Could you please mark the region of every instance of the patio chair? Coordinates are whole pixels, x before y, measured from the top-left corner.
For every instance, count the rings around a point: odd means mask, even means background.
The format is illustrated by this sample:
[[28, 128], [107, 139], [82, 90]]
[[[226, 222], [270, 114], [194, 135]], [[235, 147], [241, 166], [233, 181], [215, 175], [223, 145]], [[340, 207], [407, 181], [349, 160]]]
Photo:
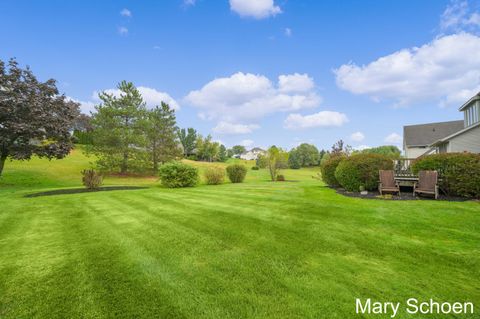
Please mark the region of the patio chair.
[[394, 171], [392, 170], [379, 170], [379, 179], [380, 179], [378, 188], [380, 195], [383, 195], [383, 192], [391, 192], [398, 193], [399, 196], [400, 194], [400, 188], [398, 182], [395, 181], [394, 176]]
[[439, 192], [438, 181], [438, 175], [437, 171], [419, 171], [418, 175], [419, 177], [419, 181], [414, 183], [414, 191], [413, 193], [414, 197], [417, 193], [421, 194], [425, 194], [434, 195], [435, 199], [438, 199]]

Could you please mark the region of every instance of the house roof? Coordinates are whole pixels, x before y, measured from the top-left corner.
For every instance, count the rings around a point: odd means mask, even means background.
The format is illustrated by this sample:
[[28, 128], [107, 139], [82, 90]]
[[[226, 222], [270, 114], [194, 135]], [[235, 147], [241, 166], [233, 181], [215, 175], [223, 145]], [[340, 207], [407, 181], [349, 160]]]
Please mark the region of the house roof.
[[403, 136], [404, 140], [404, 145], [409, 146], [428, 146], [437, 141], [460, 131], [464, 129], [464, 123], [463, 119], [458, 121], [453, 121], [433, 123], [414, 125], [404, 126], [404, 132]]
[[258, 147], [254, 147], [256, 148], [253, 148], [249, 151], [252, 152], [256, 152], [254, 151], [261, 152], [266, 152], [264, 150]]
[[479, 92], [462, 105], [459, 109], [459, 111], [462, 111], [472, 103], [473, 101], [480, 100], [480, 92]]
[[475, 124], [461, 130], [443, 138], [438, 140], [431, 144], [433, 145], [430, 146], [435, 146], [443, 143], [448, 141], [453, 138], [459, 135], [463, 134], [468, 131], [472, 129], [480, 126], [480, 122], [476, 123]]

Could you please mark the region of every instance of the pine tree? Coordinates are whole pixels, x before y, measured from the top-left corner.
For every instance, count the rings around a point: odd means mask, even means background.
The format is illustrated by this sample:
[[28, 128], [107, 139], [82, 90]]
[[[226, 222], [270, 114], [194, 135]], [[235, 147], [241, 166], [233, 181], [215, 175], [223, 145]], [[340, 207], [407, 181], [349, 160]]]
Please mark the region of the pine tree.
[[153, 166], [152, 167], [154, 172], [157, 172], [159, 163], [164, 163], [181, 156], [182, 154], [180, 147], [177, 133], [178, 129], [176, 123], [175, 111], [169, 107], [170, 106], [162, 101], [161, 107], [157, 106], [148, 112], [146, 127], [146, 133], [148, 145], [148, 149]]
[[98, 159], [97, 164], [103, 169], [109, 171], [118, 171], [123, 174], [132, 171], [138, 171], [145, 167], [148, 162], [148, 158], [146, 152], [146, 139], [144, 134], [146, 119], [146, 106], [140, 93], [132, 83], [123, 81], [117, 87], [120, 92], [117, 96], [104, 92], [99, 94], [102, 103], [95, 107], [96, 111], [93, 115], [92, 120], [92, 124], [94, 128], [93, 135], [93, 143], [87, 150], [96, 155]]

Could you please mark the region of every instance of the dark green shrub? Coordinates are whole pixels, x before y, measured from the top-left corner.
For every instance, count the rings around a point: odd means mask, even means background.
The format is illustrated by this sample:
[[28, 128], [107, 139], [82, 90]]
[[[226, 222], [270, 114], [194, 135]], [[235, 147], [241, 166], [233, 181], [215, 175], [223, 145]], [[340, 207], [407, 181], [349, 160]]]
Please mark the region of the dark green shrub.
[[285, 181], [285, 176], [283, 175], [277, 175], [277, 179], [275, 180], [280, 181]]
[[247, 168], [243, 165], [239, 164], [233, 164], [231, 165], [230, 165], [226, 168], [229, 179], [232, 183], [242, 183], [245, 178], [247, 172]]
[[250, 169], [255, 170], [259, 170], [259, 167], [258, 166], [254, 166]]
[[171, 162], [162, 165], [159, 170], [159, 174], [162, 185], [163, 185], [169, 188], [190, 187], [195, 186], [198, 182], [198, 172], [197, 168], [190, 166], [180, 162]]
[[82, 182], [85, 187], [89, 189], [96, 189], [100, 187], [102, 185], [103, 177], [100, 173], [92, 169], [90, 170], [83, 170], [82, 173]]
[[337, 167], [342, 160], [346, 158], [344, 155], [332, 155], [327, 159], [323, 161], [322, 162], [320, 168], [322, 180], [328, 185], [332, 187], [339, 187], [340, 185], [335, 176], [335, 171]]
[[393, 161], [389, 156], [385, 155], [359, 153], [346, 158], [340, 162], [335, 171], [335, 176], [340, 185], [348, 191], [358, 191], [362, 185], [367, 190], [373, 190], [378, 188], [379, 174], [379, 170], [389, 170], [393, 169]]
[[209, 167], [205, 170], [204, 175], [206, 183], [206, 184], [213, 185], [223, 184], [225, 177], [225, 169], [221, 167]]
[[412, 171], [416, 174], [421, 170], [434, 170], [438, 171], [440, 179], [440, 188], [449, 195], [453, 195], [467, 197], [480, 197], [480, 155], [469, 153], [447, 153], [445, 154], [435, 154], [419, 158], [412, 164]]

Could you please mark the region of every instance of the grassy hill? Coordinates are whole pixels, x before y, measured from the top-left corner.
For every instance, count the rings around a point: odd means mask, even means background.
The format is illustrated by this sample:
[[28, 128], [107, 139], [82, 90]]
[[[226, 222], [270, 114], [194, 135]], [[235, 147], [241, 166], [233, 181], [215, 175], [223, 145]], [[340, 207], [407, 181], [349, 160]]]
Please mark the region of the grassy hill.
[[[109, 185], [144, 185], [148, 189], [23, 198], [25, 194], [42, 190], [81, 186], [80, 170], [90, 167], [88, 159], [78, 149], [64, 160], [33, 160], [29, 162], [8, 162], [0, 184], [0, 318], [250, 318], [354, 318], [355, 298], [371, 298], [382, 301], [404, 301], [412, 297], [425, 300], [480, 302], [480, 206], [478, 202], [406, 201], [363, 200], [339, 195], [312, 177], [317, 169], [287, 170], [283, 173], [290, 182], [270, 183], [266, 170], [248, 171], [246, 183], [211, 186], [202, 184], [195, 188], [167, 189], [160, 187], [155, 177], [130, 178], [108, 177], [104, 182]], [[202, 168], [218, 164], [187, 162]], [[413, 318], [402, 311], [396, 318]]]

